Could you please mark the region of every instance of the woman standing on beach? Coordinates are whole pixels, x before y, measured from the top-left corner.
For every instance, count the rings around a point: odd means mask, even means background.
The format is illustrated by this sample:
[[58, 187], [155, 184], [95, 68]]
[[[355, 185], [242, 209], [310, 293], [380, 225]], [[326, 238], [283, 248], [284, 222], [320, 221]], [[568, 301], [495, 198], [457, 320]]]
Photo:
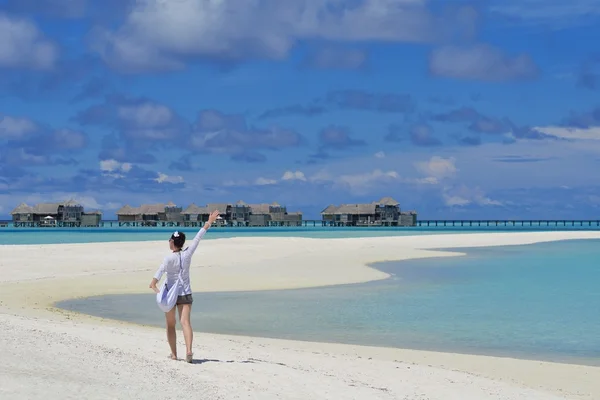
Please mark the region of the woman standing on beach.
[[193, 300], [189, 274], [191, 261], [193, 255], [198, 246], [201, 239], [214, 222], [219, 218], [219, 211], [214, 211], [209, 216], [208, 220], [195, 236], [191, 243], [187, 248], [183, 249], [186, 238], [183, 232], [174, 232], [169, 239], [169, 245], [171, 253], [166, 256], [154, 276], [149, 286], [154, 292], [158, 293], [161, 291], [156, 287], [163, 274], [166, 272], [166, 284], [169, 289], [177, 282], [180, 272], [182, 281], [179, 290], [176, 306], [169, 311], [165, 313], [167, 332], [167, 337], [171, 352], [170, 358], [177, 361], [176, 332], [176, 308], [178, 309], [180, 322], [182, 327], [186, 346], [186, 361], [191, 363], [193, 355], [192, 350], [193, 332], [190, 321], [190, 313]]

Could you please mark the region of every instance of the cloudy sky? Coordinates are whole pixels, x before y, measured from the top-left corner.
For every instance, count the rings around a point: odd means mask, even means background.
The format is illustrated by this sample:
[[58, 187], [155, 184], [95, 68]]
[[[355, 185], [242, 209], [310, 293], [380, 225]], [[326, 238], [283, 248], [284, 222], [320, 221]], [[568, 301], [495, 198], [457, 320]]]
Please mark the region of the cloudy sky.
[[250, 203], [276, 201], [313, 218], [330, 203], [369, 202], [388, 195], [398, 199], [403, 209], [417, 209], [420, 218], [600, 218], [600, 47], [594, 37], [600, 37], [600, 0], [455, 0], [102, 0], [0, 0], [0, 217], [5, 217], [17, 204], [76, 198], [88, 208], [101, 208], [109, 218], [120, 205], [171, 201], [182, 205], [243, 200]]

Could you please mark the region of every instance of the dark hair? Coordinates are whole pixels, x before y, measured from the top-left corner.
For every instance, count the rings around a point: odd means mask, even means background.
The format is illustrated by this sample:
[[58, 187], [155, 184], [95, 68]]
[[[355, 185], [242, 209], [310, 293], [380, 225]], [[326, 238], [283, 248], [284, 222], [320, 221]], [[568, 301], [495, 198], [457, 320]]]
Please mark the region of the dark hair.
[[185, 233], [175, 231], [171, 236], [171, 240], [173, 240], [174, 247], [181, 248], [184, 246], [186, 239]]

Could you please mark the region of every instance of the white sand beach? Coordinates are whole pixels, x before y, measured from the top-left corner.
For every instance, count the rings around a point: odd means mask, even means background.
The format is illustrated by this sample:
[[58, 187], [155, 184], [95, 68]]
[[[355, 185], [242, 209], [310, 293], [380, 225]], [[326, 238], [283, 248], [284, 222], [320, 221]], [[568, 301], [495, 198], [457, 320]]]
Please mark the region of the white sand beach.
[[[67, 312], [52, 307], [56, 301], [96, 295], [126, 293], [149, 293], [148, 284], [169, 247], [165, 241], [151, 242], [0, 246], [0, 399], [149, 399], [355, 399], [460, 400], [483, 399], [600, 399], [600, 368], [585, 366], [481, 356], [207, 334], [201, 332], [202, 321], [193, 320], [195, 364], [167, 360], [168, 349], [164, 329], [136, 325]], [[192, 262], [192, 287], [196, 291], [266, 290], [356, 283], [388, 278], [387, 274], [369, 267], [368, 263], [429, 257], [460, 256], [453, 248], [523, 244], [570, 239], [600, 239], [600, 232], [513, 232], [339, 239], [269, 238], [262, 237], [203, 240]], [[183, 336], [178, 325], [179, 353], [184, 351]]]

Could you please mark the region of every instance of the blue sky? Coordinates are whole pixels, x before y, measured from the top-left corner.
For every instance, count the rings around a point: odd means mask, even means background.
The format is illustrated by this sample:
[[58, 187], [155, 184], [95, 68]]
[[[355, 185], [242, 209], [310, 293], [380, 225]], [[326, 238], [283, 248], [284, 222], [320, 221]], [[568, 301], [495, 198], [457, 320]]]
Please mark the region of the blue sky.
[[377, 0], [106, 0], [100, 2], [89, 0], [0, 0], [0, 215], [5, 217], [17, 204], [76, 198], [88, 208], [101, 208], [109, 218], [121, 205], [172, 201], [182, 205], [243, 200], [250, 203], [276, 201], [313, 218], [330, 203], [371, 202], [388, 194], [400, 201], [402, 209], [417, 209], [420, 218], [600, 218], [600, 49], [594, 37], [600, 37], [600, 2], [596, 0], [501, 0], [475, 1]]

